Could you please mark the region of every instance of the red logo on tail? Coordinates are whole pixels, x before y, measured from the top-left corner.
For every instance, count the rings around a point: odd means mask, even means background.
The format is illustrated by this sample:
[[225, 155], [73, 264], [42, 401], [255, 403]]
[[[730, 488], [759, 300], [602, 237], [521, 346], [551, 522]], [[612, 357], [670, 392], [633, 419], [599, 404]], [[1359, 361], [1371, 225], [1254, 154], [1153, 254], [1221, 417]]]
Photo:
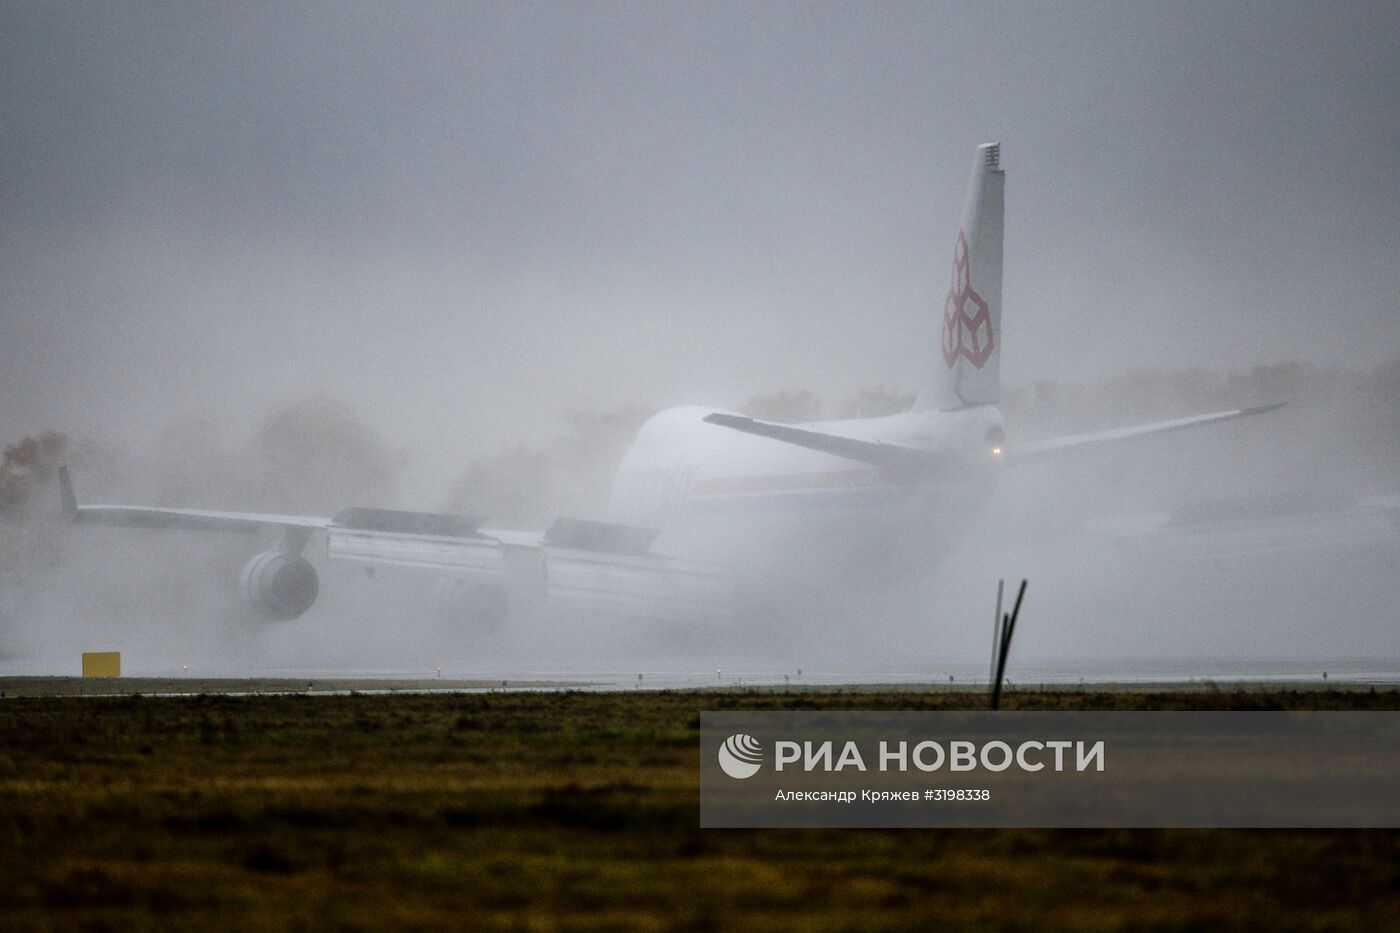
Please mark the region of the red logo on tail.
[[942, 354], [949, 368], [953, 367], [960, 355], [980, 370], [990, 357], [994, 346], [989, 307], [983, 298], [972, 288], [968, 244], [961, 230], [956, 243], [952, 273], [952, 282], [945, 303], [945, 313], [942, 337]]

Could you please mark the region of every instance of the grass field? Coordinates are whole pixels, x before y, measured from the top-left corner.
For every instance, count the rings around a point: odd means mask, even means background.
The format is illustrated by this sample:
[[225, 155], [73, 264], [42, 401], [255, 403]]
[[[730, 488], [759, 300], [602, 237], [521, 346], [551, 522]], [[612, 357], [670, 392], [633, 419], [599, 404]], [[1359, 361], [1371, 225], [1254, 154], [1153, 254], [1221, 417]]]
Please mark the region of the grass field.
[[[981, 706], [978, 694], [875, 691], [757, 691], [131, 698], [13, 697], [0, 702], [0, 927], [11, 929], [177, 927], [651, 929], [1345, 929], [1400, 928], [1400, 831], [703, 831], [698, 828], [697, 727], [701, 709], [955, 709]], [[1015, 692], [1006, 708], [1103, 709], [1397, 709], [1400, 691]]]

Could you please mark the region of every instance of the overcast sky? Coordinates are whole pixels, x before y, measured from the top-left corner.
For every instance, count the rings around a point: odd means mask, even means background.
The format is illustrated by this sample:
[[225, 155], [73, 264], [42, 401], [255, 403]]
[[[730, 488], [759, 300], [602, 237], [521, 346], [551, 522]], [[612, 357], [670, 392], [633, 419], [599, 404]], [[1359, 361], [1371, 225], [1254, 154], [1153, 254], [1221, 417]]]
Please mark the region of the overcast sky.
[[252, 424], [269, 406], [316, 391], [347, 400], [389, 438], [442, 464], [553, 429], [568, 407], [739, 401], [757, 392], [806, 387], [835, 399], [871, 384], [914, 387], [932, 355], [958, 214], [976, 143], [1001, 140], [1008, 174], [1004, 379], [1014, 385], [1047, 378], [1084, 380], [1139, 366], [1233, 368], [1290, 358], [1359, 368], [1400, 353], [1400, 5], [1394, 3], [830, 4], [90, 4], [1, 2], [0, 31], [0, 440], [51, 427], [120, 440], [144, 437], [179, 415], [207, 411]]

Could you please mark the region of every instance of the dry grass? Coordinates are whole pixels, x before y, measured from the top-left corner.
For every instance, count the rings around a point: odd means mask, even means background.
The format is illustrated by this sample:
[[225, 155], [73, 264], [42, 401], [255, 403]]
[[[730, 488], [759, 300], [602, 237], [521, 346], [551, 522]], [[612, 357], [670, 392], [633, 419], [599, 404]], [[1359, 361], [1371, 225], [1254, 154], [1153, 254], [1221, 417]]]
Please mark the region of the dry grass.
[[[85, 927], [461, 927], [515, 929], [1047, 929], [1374, 929], [1400, 926], [1400, 833], [1343, 831], [701, 831], [698, 827], [698, 711], [742, 708], [865, 709], [966, 708], [982, 703], [975, 694], [886, 692], [728, 692], [128, 699], [35, 698], [0, 701], [0, 927], [45, 929]], [[1255, 692], [1232, 693], [1016, 693], [1008, 708], [1398, 708], [1397, 692]]]

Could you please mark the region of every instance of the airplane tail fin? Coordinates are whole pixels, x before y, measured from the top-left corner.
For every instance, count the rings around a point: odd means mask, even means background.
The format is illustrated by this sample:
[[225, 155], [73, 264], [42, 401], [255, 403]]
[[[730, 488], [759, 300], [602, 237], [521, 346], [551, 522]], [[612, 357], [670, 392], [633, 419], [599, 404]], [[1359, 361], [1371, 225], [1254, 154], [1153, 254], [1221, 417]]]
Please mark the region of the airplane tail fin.
[[999, 367], [1002, 335], [1001, 322], [1005, 174], [1000, 164], [1000, 144], [979, 145], [952, 257], [950, 283], [944, 300], [940, 344], [932, 364], [933, 373], [919, 400], [919, 408], [943, 410], [968, 406], [998, 404], [1000, 397]]

